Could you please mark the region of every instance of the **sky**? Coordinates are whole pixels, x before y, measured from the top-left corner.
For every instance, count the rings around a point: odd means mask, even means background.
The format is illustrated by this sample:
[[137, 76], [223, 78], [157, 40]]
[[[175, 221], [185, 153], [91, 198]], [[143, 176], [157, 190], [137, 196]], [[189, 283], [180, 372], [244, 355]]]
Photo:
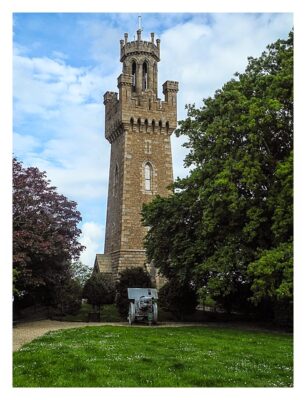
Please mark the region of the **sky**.
[[[35, 166], [46, 172], [52, 184], [58, 188], [58, 192], [77, 202], [82, 216], [80, 242], [87, 247], [79, 259], [92, 268], [96, 253], [103, 253], [109, 169], [110, 145], [104, 137], [104, 115], [103, 94], [107, 91], [118, 91], [116, 84], [122, 67], [119, 58], [119, 42], [126, 31], [129, 35], [129, 40], [133, 40], [138, 26], [138, 13], [15, 13], [13, 18], [13, 153], [26, 166]], [[293, 13], [171, 13], [142, 13], [143, 40], [149, 40], [151, 31], [161, 40], [161, 60], [159, 64], [159, 94], [162, 98], [162, 84], [167, 80], [179, 80], [178, 107], [178, 121], [186, 117], [185, 105], [191, 103], [201, 106], [203, 98], [210, 96], [234, 75], [236, 71], [243, 72], [247, 64], [247, 56], [258, 57], [268, 44], [280, 38], [286, 38], [293, 25]], [[184, 177], [189, 172], [184, 167], [185, 148], [181, 146], [185, 139], [172, 136], [172, 150], [174, 177]]]

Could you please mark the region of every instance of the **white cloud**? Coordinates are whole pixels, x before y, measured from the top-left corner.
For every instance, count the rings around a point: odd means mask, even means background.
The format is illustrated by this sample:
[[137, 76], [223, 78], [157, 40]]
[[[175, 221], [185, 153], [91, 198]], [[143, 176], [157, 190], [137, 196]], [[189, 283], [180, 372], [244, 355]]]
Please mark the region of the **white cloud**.
[[34, 165], [46, 171], [53, 184], [57, 186], [63, 194], [79, 202], [83, 198], [91, 199], [106, 196], [109, 162], [109, 146], [103, 136], [104, 120], [104, 108], [102, 102], [101, 87], [106, 86], [106, 76], [102, 77], [95, 69], [73, 68], [61, 62], [44, 58], [40, 59], [17, 55], [14, 60], [15, 70], [14, 90], [15, 98], [14, 118], [18, 126], [22, 125], [30, 118], [34, 118], [36, 129], [31, 135], [15, 134], [14, 139], [14, 152], [28, 165]]
[[96, 254], [98, 253], [102, 253], [104, 236], [104, 226], [93, 222], [85, 222], [82, 227], [82, 234], [80, 240], [82, 245], [86, 246], [86, 250], [82, 254], [80, 258], [81, 262], [91, 267], [93, 267]]
[[15, 143], [14, 150], [17, 154], [21, 152], [32, 153], [39, 147], [39, 141], [34, 137], [30, 135], [23, 135], [16, 132], [14, 132], [14, 137]]
[[[195, 103], [197, 107], [202, 106], [202, 99], [214, 95], [215, 90], [222, 88], [223, 84], [232, 79], [235, 72], [244, 72], [249, 56], [258, 57], [265, 50], [266, 46], [281, 37], [286, 38], [293, 23], [292, 14], [212, 14], [210, 23], [205, 24], [196, 17], [191, 21], [173, 26], [161, 35], [161, 61], [159, 71], [159, 80], [161, 84], [168, 80], [179, 80], [178, 107], [178, 120], [186, 119], [186, 112], [185, 105]], [[180, 147], [186, 139], [172, 137], [172, 147], [174, 176], [184, 177], [188, 172], [183, 165], [184, 156], [188, 153], [188, 149]]]
[[31, 58], [27, 56], [15, 55], [14, 60], [14, 81], [15, 115], [19, 120], [19, 114], [25, 117], [29, 114], [34, 114], [42, 118], [50, 119], [49, 112], [67, 105], [81, 104], [99, 99], [94, 99], [93, 95], [97, 96], [97, 88], [101, 88], [103, 80], [100, 73], [96, 73], [94, 69], [78, 68], [72, 67], [59, 60], [53, 60], [49, 58]]
[[259, 56], [265, 49], [266, 45], [282, 37], [287, 37], [293, 23], [292, 14], [260, 14], [212, 14], [210, 23], [205, 25], [196, 17], [191, 21], [177, 25], [165, 31], [161, 36], [161, 53], [160, 80], [161, 84], [167, 79], [178, 80], [180, 84], [179, 100], [179, 119], [187, 115], [183, 105], [194, 102], [199, 106], [202, 99], [211, 95], [233, 76], [236, 71], [243, 72], [247, 64], [247, 56]]

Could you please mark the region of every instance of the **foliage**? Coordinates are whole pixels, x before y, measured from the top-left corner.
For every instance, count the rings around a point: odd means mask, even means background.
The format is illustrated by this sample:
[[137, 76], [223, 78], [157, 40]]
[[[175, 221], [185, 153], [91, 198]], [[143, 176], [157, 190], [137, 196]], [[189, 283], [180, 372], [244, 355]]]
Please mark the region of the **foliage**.
[[128, 268], [119, 273], [119, 279], [116, 285], [116, 297], [115, 301], [119, 314], [123, 317], [127, 317], [128, 312], [129, 302], [127, 292], [127, 288], [151, 288], [152, 286], [151, 277], [147, 271], [140, 267], [133, 268]]
[[26, 168], [14, 157], [13, 162], [13, 263], [14, 293], [18, 302], [25, 298], [31, 298], [33, 302], [44, 302], [48, 304], [53, 303], [57, 294], [53, 291], [64, 278], [67, 285], [71, 277], [71, 272], [69, 266], [71, 259], [77, 259], [84, 247], [77, 241], [81, 232], [77, 225], [82, 219], [76, 208], [76, 203], [57, 193], [56, 188], [50, 185], [50, 181], [46, 179], [46, 174], [33, 167]]
[[150, 329], [140, 329], [136, 327], [123, 327], [105, 326], [53, 331], [24, 346], [14, 354], [13, 387], [167, 387], [293, 387], [293, 344], [292, 335], [251, 330], [203, 327], [166, 327]]
[[[88, 303], [83, 303], [77, 313], [71, 314], [67, 314], [63, 316], [57, 316], [55, 319], [53, 316], [53, 319], [70, 322], [88, 322], [88, 315], [92, 310], [92, 306]], [[105, 304], [100, 311], [100, 322], [121, 322], [124, 320], [120, 316], [115, 305], [116, 304]]]
[[[276, 305], [281, 292], [288, 300], [292, 299], [292, 258], [293, 186], [292, 181], [293, 155], [293, 31], [286, 40], [279, 40], [273, 44], [257, 59], [251, 57], [244, 73], [239, 73], [212, 96], [206, 99], [202, 107], [198, 109], [193, 105], [188, 106], [188, 115], [185, 121], [181, 121], [177, 134], [184, 135], [189, 152], [184, 163], [191, 169], [186, 179], [177, 179], [174, 185], [174, 194], [167, 198], [158, 197], [143, 207], [143, 224], [150, 227], [145, 242], [149, 260], [154, 260], [155, 265], [168, 278], [176, 277], [194, 283], [198, 289], [202, 287], [202, 295], [215, 300], [229, 311], [234, 308], [242, 308], [252, 300], [259, 306], [259, 301], [267, 299]], [[270, 280], [264, 285], [260, 285], [267, 275]]]
[[83, 288], [87, 280], [91, 277], [92, 273], [92, 269], [90, 267], [79, 261], [75, 261], [71, 263], [70, 267], [73, 279], [77, 280]]
[[54, 290], [55, 296], [55, 303], [61, 314], [61, 315], [72, 314], [76, 314], [81, 307], [82, 301], [82, 288], [80, 284], [77, 280], [69, 279], [70, 280], [63, 279], [57, 286]]
[[194, 312], [197, 305], [197, 297], [195, 289], [188, 283], [184, 284], [179, 281], [175, 278], [173, 278], [165, 284], [159, 291], [159, 305], [166, 310], [172, 312], [178, 319], [182, 320], [185, 315], [191, 314]]
[[200, 305], [201, 304], [203, 308], [206, 307], [210, 307], [214, 309], [215, 309], [216, 305], [216, 301], [211, 298], [211, 297], [207, 295], [207, 292], [206, 287], [202, 287], [197, 290], [198, 301]]
[[248, 271], [252, 278], [252, 284], [253, 298], [254, 302], [258, 302], [263, 298], [267, 296], [277, 300], [284, 300], [288, 299], [291, 300], [293, 296], [293, 272], [292, 270], [293, 262], [292, 258], [293, 250], [291, 243], [284, 243], [273, 249], [264, 251], [258, 259], [249, 265]]
[[111, 275], [107, 273], [103, 273], [99, 272], [92, 275], [87, 281], [84, 286], [83, 293], [83, 297], [88, 300], [89, 304], [96, 306], [100, 309], [101, 306], [107, 304], [111, 304], [114, 302], [115, 294], [115, 285], [113, 279]]

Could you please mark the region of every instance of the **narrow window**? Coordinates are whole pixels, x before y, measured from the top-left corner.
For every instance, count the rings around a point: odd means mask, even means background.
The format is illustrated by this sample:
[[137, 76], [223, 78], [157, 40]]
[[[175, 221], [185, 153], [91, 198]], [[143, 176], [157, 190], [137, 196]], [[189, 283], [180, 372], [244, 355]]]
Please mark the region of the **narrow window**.
[[146, 163], [145, 166], [145, 190], [148, 191], [152, 191], [152, 167], [150, 163]]
[[119, 175], [119, 171], [118, 164], [116, 164], [115, 169], [114, 177], [113, 188], [113, 195], [116, 196], [118, 191]]
[[153, 68], [153, 90], [157, 91], [156, 90], [157, 88], [157, 65], [158, 64], [154, 63]]
[[142, 70], [143, 74], [143, 78], [142, 82], [143, 82], [142, 86], [142, 90], [145, 91], [147, 88], [147, 72], [148, 68], [147, 67], [147, 63], [145, 62], [144, 61]]
[[135, 91], [136, 89], [136, 64], [134, 61], [132, 64], [132, 91]]
[[138, 128], [139, 133], [141, 129], [141, 120], [142, 119], [138, 118], [137, 122]]
[[166, 131], [168, 135], [169, 132], [169, 123], [167, 120], [166, 125]]

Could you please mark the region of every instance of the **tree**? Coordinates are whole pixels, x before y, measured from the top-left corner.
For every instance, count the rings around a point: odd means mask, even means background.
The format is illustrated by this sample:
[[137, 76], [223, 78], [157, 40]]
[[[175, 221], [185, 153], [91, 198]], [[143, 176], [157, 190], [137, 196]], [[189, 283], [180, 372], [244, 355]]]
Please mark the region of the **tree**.
[[159, 291], [159, 305], [163, 308], [173, 313], [178, 319], [182, 320], [185, 316], [193, 313], [197, 305], [197, 295], [195, 289], [189, 283], [185, 283], [180, 282], [177, 278], [173, 278], [165, 284]]
[[127, 317], [128, 312], [129, 302], [127, 292], [127, 288], [151, 288], [152, 286], [151, 278], [148, 272], [143, 269], [144, 268], [138, 267], [133, 268], [128, 268], [122, 271], [119, 276], [119, 279], [116, 285], [116, 298], [115, 300], [117, 309], [121, 316]]
[[92, 273], [92, 269], [83, 263], [79, 261], [75, 261], [71, 263], [71, 269], [72, 277], [80, 283], [81, 287], [83, 287], [88, 279], [91, 277]]
[[53, 291], [64, 276], [67, 281], [71, 278], [70, 263], [72, 259], [77, 259], [84, 247], [78, 241], [81, 231], [77, 226], [81, 220], [81, 216], [77, 209], [76, 203], [57, 193], [56, 188], [50, 185], [50, 181], [46, 179], [46, 174], [33, 167], [26, 168], [14, 157], [13, 162], [13, 248], [14, 292], [17, 296], [17, 300], [24, 297], [32, 298], [32, 302], [38, 301], [53, 302], [56, 295]]
[[102, 305], [109, 304], [113, 304], [115, 297], [115, 285], [113, 279], [111, 275], [106, 273], [95, 273], [88, 279], [84, 286], [83, 293], [83, 297], [87, 299], [89, 304], [91, 304], [94, 308], [98, 306], [99, 312]]
[[143, 223], [150, 227], [145, 242], [149, 258], [163, 274], [170, 278], [176, 276], [195, 283], [196, 287], [206, 291], [206, 296], [217, 301], [229, 311], [234, 307], [241, 306], [251, 300], [256, 302], [266, 299], [276, 302], [277, 296], [271, 292], [274, 280], [259, 289], [258, 281], [265, 278], [269, 255], [273, 258], [278, 276], [277, 283], [291, 300], [292, 264], [292, 202], [293, 94], [293, 31], [286, 40], [279, 40], [268, 47], [258, 59], [250, 58], [245, 72], [237, 74], [211, 97], [204, 100], [203, 107], [198, 109], [193, 105], [189, 105], [187, 119], [181, 122], [177, 134], [187, 137], [185, 145], [189, 150], [184, 164], [192, 169], [189, 176], [174, 183], [174, 195], [164, 199], [159, 197], [143, 207]]
[[256, 304], [267, 297], [271, 299], [274, 304], [282, 304], [281, 309], [282, 317], [288, 320], [292, 320], [293, 284], [293, 154], [292, 151], [283, 162], [279, 162], [275, 171], [275, 178], [274, 193], [269, 197], [270, 206], [273, 211], [271, 228], [273, 241], [272, 247], [258, 252], [258, 258], [248, 266], [247, 272], [252, 281], [252, 301]]
[[62, 279], [57, 285], [54, 289], [55, 299], [54, 297], [54, 302], [61, 315], [70, 314], [76, 314], [81, 307], [82, 301], [82, 288], [78, 280], [72, 279]]

